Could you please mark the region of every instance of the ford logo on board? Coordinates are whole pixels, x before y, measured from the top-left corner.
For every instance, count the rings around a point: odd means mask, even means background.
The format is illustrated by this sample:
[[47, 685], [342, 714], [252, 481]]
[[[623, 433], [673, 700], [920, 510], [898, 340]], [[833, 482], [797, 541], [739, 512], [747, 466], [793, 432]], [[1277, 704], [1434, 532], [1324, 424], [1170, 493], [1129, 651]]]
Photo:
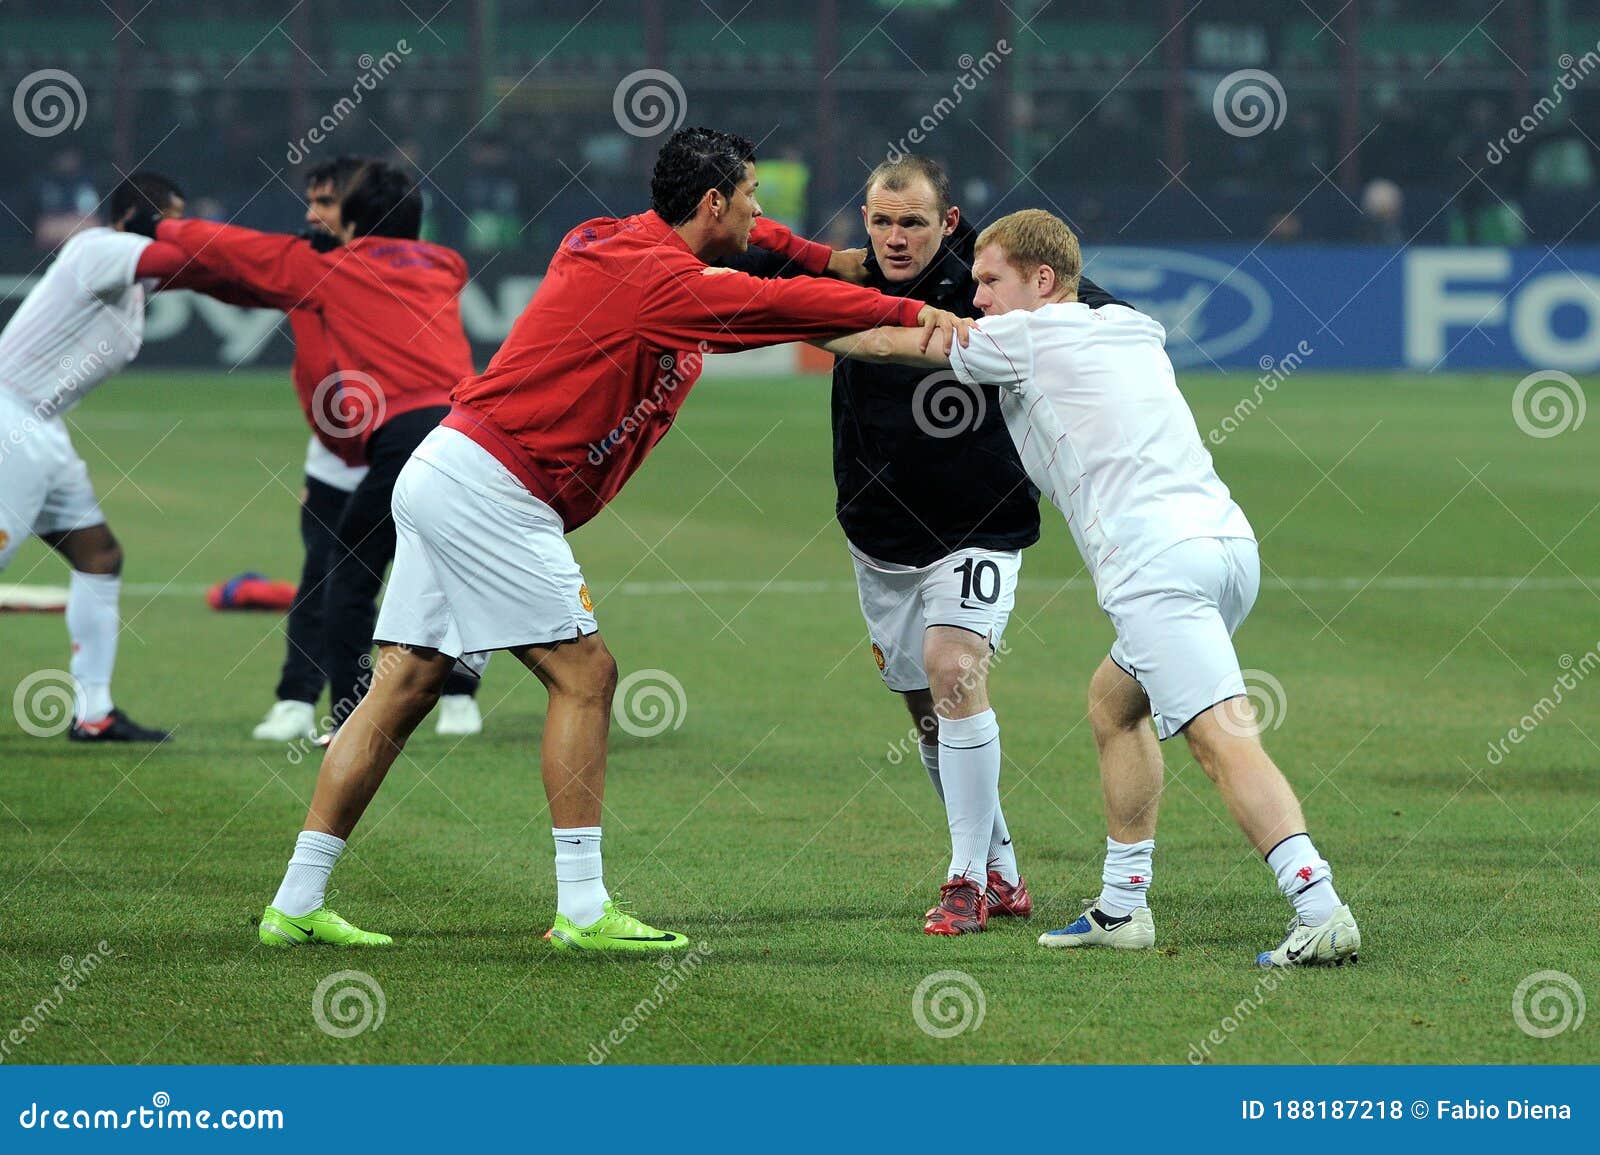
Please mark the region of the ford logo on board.
[[1231, 263], [1181, 250], [1115, 247], [1098, 250], [1087, 259], [1085, 271], [1095, 282], [1157, 320], [1167, 331], [1167, 352], [1176, 366], [1211, 365], [1252, 344], [1266, 329], [1272, 317], [1272, 298], [1258, 280]]

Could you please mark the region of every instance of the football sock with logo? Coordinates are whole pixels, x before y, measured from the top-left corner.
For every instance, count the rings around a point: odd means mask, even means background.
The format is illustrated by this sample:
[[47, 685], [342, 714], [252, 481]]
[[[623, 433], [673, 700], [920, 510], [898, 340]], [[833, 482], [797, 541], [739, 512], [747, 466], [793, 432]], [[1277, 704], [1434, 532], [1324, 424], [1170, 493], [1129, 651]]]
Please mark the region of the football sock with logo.
[[1102, 876], [1103, 888], [1097, 904], [1103, 912], [1113, 917], [1123, 917], [1146, 905], [1146, 894], [1152, 877], [1154, 840], [1148, 839], [1126, 845], [1109, 837], [1106, 841], [1107, 847]]
[[994, 819], [991, 832], [988, 856], [988, 869], [999, 872], [1009, 884], [1016, 885], [1020, 879], [1016, 857], [1009, 830], [1001, 808], [997, 783], [995, 800]]
[[986, 887], [990, 843], [993, 832], [1001, 764], [998, 723], [992, 709], [967, 718], [939, 720], [939, 763], [952, 845], [952, 857], [948, 877], [965, 876], [982, 890]]
[[70, 578], [66, 622], [72, 643], [70, 670], [76, 684], [76, 715], [80, 722], [95, 722], [105, 718], [114, 706], [110, 689], [120, 626], [119, 602], [120, 577], [116, 575], [73, 572]]
[[297, 917], [316, 911], [324, 905], [327, 881], [346, 845], [346, 841], [330, 834], [314, 831], [302, 831], [299, 835], [284, 878], [271, 905], [286, 916]]
[[1340, 901], [1332, 883], [1330, 866], [1318, 853], [1308, 834], [1298, 833], [1282, 840], [1266, 855], [1266, 862], [1275, 875], [1279, 889], [1292, 903], [1300, 922], [1307, 926], [1317, 926], [1331, 918]]
[[551, 828], [555, 846], [555, 863], [558, 892], [558, 912], [578, 927], [589, 927], [604, 915], [604, 903], [610, 898], [602, 878], [601, 827]]
[[939, 747], [936, 740], [934, 744], [919, 743], [919, 749], [922, 761], [932, 784], [941, 801], [944, 801], [944, 791], [940, 774]]

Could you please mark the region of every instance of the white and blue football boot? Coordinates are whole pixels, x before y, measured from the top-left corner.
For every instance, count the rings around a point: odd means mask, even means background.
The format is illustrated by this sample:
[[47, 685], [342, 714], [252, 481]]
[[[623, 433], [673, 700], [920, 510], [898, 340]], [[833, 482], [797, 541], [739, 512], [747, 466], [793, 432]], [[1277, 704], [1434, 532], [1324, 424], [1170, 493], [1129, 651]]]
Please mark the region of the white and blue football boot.
[[1339, 905], [1328, 920], [1316, 926], [1305, 926], [1296, 919], [1290, 924], [1287, 938], [1276, 949], [1259, 953], [1256, 963], [1262, 967], [1278, 967], [1320, 965], [1342, 966], [1346, 962], [1357, 963], [1361, 940], [1361, 934], [1348, 905]]
[[1154, 946], [1155, 934], [1152, 917], [1148, 907], [1140, 907], [1127, 916], [1113, 917], [1101, 910], [1096, 902], [1069, 926], [1039, 935], [1039, 945], [1054, 948], [1067, 948], [1096, 946], [1123, 949], [1146, 949]]

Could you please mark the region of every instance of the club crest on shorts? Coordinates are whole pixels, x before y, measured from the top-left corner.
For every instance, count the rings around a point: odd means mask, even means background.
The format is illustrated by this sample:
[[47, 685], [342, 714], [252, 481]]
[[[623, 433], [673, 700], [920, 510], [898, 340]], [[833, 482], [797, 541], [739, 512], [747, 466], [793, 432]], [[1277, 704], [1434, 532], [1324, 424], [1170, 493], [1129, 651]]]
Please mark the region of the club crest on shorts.
[[4, 530], [0, 530], [0, 550], [2, 550], [8, 545], [10, 538], [8, 533]]
[[886, 659], [883, 650], [875, 641], [871, 646], [871, 652], [873, 657], [880, 672], [883, 672], [886, 668]]
[[580, 586], [579, 595], [580, 602], [585, 612], [592, 613], [594, 609], [594, 606], [586, 583]]

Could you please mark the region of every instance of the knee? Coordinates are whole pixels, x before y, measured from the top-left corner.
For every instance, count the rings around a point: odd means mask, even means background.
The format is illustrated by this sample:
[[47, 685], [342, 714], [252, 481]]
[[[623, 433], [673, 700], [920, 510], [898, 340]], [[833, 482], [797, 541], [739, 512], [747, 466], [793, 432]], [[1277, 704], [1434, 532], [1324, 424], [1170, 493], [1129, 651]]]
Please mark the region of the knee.
[[614, 657], [596, 635], [579, 643], [575, 661], [568, 664], [557, 690], [565, 695], [610, 710], [619, 678], [618, 666]]
[[124, 560], [124, 555], [119, 543], [114, 539], [110, 539], [107, 543], [83, 552], [75, 561], [74, 568], [80, 572], [93, 575], [119, 576], [122, 571]]
[[931, 649], [925, 656], [925, 667], [929, 680], [933, 711], [948, 716], [957, 716], [969, 712], [965, 707], [986, 697], [987, 653], [959, 646], [942, 646]]
[[1138, 730], [1145, 724], [1144, 716], [1131, 717], [1113, 688], [1104, 684], [1101, 678], [1092, 680], [1088, 697], [1087, 712], [1092, 732], [1098, 748], [1102, 750], [1108, 745], [1121, 737]]

